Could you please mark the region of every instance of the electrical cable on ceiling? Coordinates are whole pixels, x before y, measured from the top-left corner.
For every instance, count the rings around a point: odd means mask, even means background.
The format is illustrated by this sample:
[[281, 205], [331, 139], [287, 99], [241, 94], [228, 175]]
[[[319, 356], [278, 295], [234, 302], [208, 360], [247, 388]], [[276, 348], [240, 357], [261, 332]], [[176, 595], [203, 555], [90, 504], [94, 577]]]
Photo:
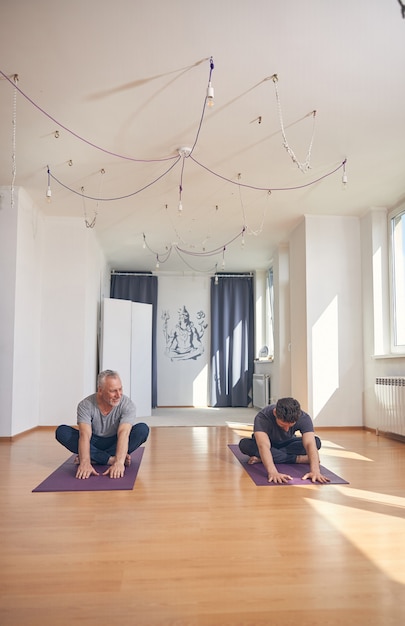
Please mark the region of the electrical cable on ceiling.
[[189, 263], [182, 255], [179, 249], [175, 247], [175, 251], [181, 260], [190, 270], [204, 274], [212, 274], [215, 270], [217, 266], [217, 264], [207, 269], [203, 270], [196, 268]]
[[[37, 104], [15, 84], [15, 89], [35, 107], [46, 116], [53, 121], [59, 126], [80, 140], [95, 148], [118, 158], [138, 162], [157, 162], [171, 160], [176, 160], [164, 173], [143, 187], [127, 195], [108, 198], [98, 198], [85, 195], [86, 198], [94, 200], [105, 201], [121, 200], [130, 197], [139, 193], [157, 182], [167, 174], [180, 160], [181, 156], [177, 155], [153, 159], [142, 159], [121, 155], [102, 148], [82, 137], [56, 120]], [[314, 184], [336, 172], [341, 166], [326, 174], [307, 184], [289, 187], [279, 187], [257, 186], [243, 184], [242, 186], [256, 190], [285, 191], [300, 189], [310, 185]], [[203, 111], [196, 137], [193, 145], [186, 157], [191, 159], [198, 165], [210, 173], [232, 184], [242, 184], [219, 174], [196, 160], [192, 155], [192, 153], [196, 145], [203, 120], [206, 101], [205, 97]], [[52, 178], [59, 184], [69, 191], [81, 195], [83, 195], [73, 189], [51, 174]], [[211, 56], [210, 61], [210, 68], [209, 83], [214, 68], [213, 59]], [[0, 75], [13, 85], [12, 80], [0, 69]], [[275, 73], [272, 77], [277, 93], [277, 84], [278, 78]], [[284, 125], [281, 118], [283, 137], [285, 137]], [[315, 118], [316, 111], [312, 111], [313, 118]], [[310, 145], [310, 150], [312, 146], [313, 136]]]
[[[88, 140], [78, 134], [59, 122], [42, 108], [23, 91], [15, 85], [16, 90], [31, 104], [44, 115], [58, 126], [81, 141], [92, 147], [109, 155], [125, 160], [148, 163], [149, 162], [155, 162], [171, 160], [175, 159], [177, 157], [172, 155], [165, 157], [153, 159], [141, 159], [119, 154], [103, 148]], [[13, 84], [11, 79], [0, 69], [0, 75], [10, 83]]]
[[[347, 177], [345, 171], [346, 159], [331, 171], [307, 183], [290, 187], [277, 187], [257, 186], [241, 183], [239, 174], [238, 181], [228, 178], [214, 171], [194, 158], [193, 153], [198, 141], [205, 114], [206, 108], [213, 100], [212, 74], [214, 67], [213, 57], [209, 57], [210, 67], [207, 89], [202, 112], [194, 141], [191, 148], [180, 148], [177, 155], [155, 159], [142, 159], [121, 155], [102, 148], [78, 135], [59, 122], [38, 105], [17, 86], [18, 75], [14, 75], [14, 82], [0, 70], [0, 75], [13, 85], [14, 89], [13, 116], [13, 177], [12, 188], [14, 187], [15, 173], [15, 125], [16, 97], [17, 91], [42, 113], [55, 123], [78, 139], [98, 150], [121, 159], [146, 163], [165, 161], [173, 161], [165, 171], [148, 183], [128, 194], [107, 198], [101, 196], [101, 178], [98, 198], [87, 194], [83, 185], [78, 191], [64, 183], [52, 173], [48, 164], [47, 169], [48, 184], [46, 195], [49, 202], [52, 194], [50, 185], [51, 179], [70, 192], [82, 197], [86, 228], [91, 228], [95, 226], [100, 202], [118, 201], [132, 197], [138, 194], [152, 186], [162, 179], [182, 160], [179, 188], [179, 199], [178, 210], [180, 215], [183, 209], [182, 200], [185, 159], [189, 158], [198, 166], [214, 176], [228, 183], [238, 186], [243, 219], [243, 226], [241, 231], [228, 242], [212, 250], [199, 252], [184, 249], [175, 244], [166, 247], [166, 252], [162, 254], [154, 252], [147, 244], [145, 234], [143, 234], [143, 246], [156, 256], [157, 266], [167, 261], [173, 249], [181, 256], [182, 254], [200, 257], [222, 254], [222, 263], [224, 267], [226, 248], [240, 237], [243, 245], [246, 232], [257, 235], [262, 231], [264, 216], [259, 230], [253, 231], [246, 226], [246, 217], [241, 194], [242, 187], [258, 191], [266, 191], [269, 196], [272, 191], [290, 191], [304, 188], [313, 185], [330, 176], [343, 167], [343, 180], [347, 183]], [[281, 131], [283, 138], [283, 144], [295, 164], [305, 173], [310, 167], [310, 159], [314, 136], [316, 111], [312, 111], [313, 121], [313, 131], [306, 159], [303, 163], [298, 160], [287, 142], [280, 101], [277, 85], [278, 79], [277, 74], [263, 80], [272, 79], [275, 88]], [[97, 202], [93, 220], [88, 221], [85, 204], [85, 199], [92, 200]], [[59, 130], [55, 130], [54, 136], [59, 138]], [[71, 159], [68, 164], [74, 165]]]
[[332, 175], [342, 168], [347, 163], [347, 159], [340, 163], [337, 167], [323, 175], [313, 180], [306, 183], [290, 187], [256, 186], [242, 183], [228, 178], [214, 171], [191, 156], [191, 160], [204, 169], [213, 175], [229, 183], [250, 189], [258, 191], [276, 192], [277, 191], [291, 191], [305, 188], [315, 184], [321, 181]]
[[[93, 228], [95, 227], [97, 218], [99, 205], [99, 201], [97, 199], [96, 209], [95, 207], [93, 219], [90, 222], [87, 217], [85, 202], [85, 197], [82, 195], [83, 206], [83, 210], [84, 214], [85, 224], [87, 228]], [[102, 184], [103, 176], [105, 173], [105, 171], [103, 167], [100, 171], [99, 196], [101, 196], [101, 188]], [[84, 187], [81, 188], [82, 193], [83, 195], [84, 193]]]
[[289, 145], [287, 139], [285, 131], [283, 119], [279, 94], [277, 85], [278, 81], [278, 77], [275, 73], [271, 78], [274, 84], [275, 88], [276, 98], [279, 117], [280, 124], [283, 140], [283, 145], [292, 160], [304, 174], [310, 169], [310, 162], [311, 154], [315, 131], [315, 123], [317, 111], [313, 110], [311, 113], [313, 119], [313, 123], [312, 134], [306, 158], [304, 162], [300, 162], [292, 149]]
[[72, 188], [65, 184], [55, 176], [51, 173], [48, 166], [48, 173], [54, 181], [69, 191], [75, 194], [91, 200], [102, 202], [116, 201], [126, 199], [130, 197], [134, 196], [140, 193], [146, 189], [152, 186], [157, 182], [166, 176], [175, 166], [182, 157], [178, 156], [175, 162], [164, 172], [156, 178], [142, 187], [128, 194], [122, 196], [106, 198], [101, 197], [99, 198], [93, 196], [87, 195]]
[[[240, 238], [244, 236], [245, 228], [243, 228], [238, 234], [225, 244], [212, 250], [200, 252], [196, 251], [185, 250], [176, 244], [171, 244], [165, 253], [160, 253], [152, 249], [147, 242], [145, 233], [143, 233], [143, 247], [146, 247], [155, 257], [158, 263], [165, 263], [170, 256], [172, 250], [175, 250], [179, 257], [185, 262], [181, 254], [202, 258], [209, 257], [221, 254], [222, 256], [222, 265], [224, 268], [225, 262], [225, 256], [226, 248]], [[190, 266], [186, 263], [191, 269], [195, 269]]]

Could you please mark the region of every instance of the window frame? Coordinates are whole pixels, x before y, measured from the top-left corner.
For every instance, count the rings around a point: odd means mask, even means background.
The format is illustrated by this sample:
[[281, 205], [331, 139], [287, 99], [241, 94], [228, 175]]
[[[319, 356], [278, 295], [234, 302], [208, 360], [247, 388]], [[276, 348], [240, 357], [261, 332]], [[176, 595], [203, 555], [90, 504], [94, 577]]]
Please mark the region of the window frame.
[[266, 344], [269, 350], [269, 357], [274, 358], [274, 269], [272, 265], [267, 271], [266, 284], [266, 300], [265, 304], [266, 318]]
[[[388, 213], [389, 256], [390, 320], [390, 341], [392, 354], [405, 354], [405, 337], [398, 336], [399, 330], [399, 326], [401, 326], [401, 334], [404, 334], [405, 324], [405, 222], [405, 205], [401, 205]], [[400, 270], [403, 276], [402, 293], [398, 294], [396, 285], [397, 275], [396, 266], [397, 268], [397, 253], [395, 248], [398, 244], [395, 240], [395, 221], [399, 216], [401, 217], [400, 224], [402, 224], [402, 256], [401, 260], [403, 265]], [[398, 299], [401, 310], [398, 314]], [[398, 316], [401, 315], [400, 321], [398, 324]]]

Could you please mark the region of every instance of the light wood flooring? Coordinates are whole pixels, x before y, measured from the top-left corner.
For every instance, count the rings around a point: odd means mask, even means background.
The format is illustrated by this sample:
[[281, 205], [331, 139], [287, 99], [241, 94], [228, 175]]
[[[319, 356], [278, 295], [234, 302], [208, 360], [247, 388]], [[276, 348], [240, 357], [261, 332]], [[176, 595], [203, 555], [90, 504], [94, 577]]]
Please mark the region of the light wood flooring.
[[338, 429], [318, 431], [323, 441], [321, 463], [351, 483], [347, 485], [256, 487], [227, 447], [227, 443], [236, 443], [245, 432], [224, 425], [209, 427], [152, 427], [133, 491], [57, 493], [31, 493], [33, 489], [70, 455], [54, 439], [53, 429], [38, 429], [0, 446], [0, 626], [63, 626], [78, 624], [88, 626], [352, 626], [402, 626], [405, 622], [405, 445], [367, 431]]

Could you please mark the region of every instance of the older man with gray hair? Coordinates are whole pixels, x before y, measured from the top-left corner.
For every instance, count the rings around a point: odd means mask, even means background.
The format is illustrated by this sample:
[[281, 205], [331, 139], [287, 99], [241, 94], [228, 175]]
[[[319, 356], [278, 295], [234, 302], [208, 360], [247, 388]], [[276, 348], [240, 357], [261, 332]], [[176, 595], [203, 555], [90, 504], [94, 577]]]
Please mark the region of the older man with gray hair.
[[66, 425], [60, 425], [57, 429], [55, 435], [57, 440], [70, 451], [78, 455], [76, 459], [78, 466], [75, 478], [86, 479], [93, 475], [100, 475], [93, 466], [97, 464], [109, 466], [103, 474], [115, 479], [123, 477], [125, 472], [125, 466], [129, 465], [131, 461], [130, 454], [147, 440], [149, 433], [149, 427], [144, 423], [136, 423], [136, 407], [129, 397], [123, 395], [122, 383], [118, 372], [111, 370], [104, 370], [98, 375], [97, 384], [97, 392], [85, 398], [77, 406], [77, 420], [78, 428]]

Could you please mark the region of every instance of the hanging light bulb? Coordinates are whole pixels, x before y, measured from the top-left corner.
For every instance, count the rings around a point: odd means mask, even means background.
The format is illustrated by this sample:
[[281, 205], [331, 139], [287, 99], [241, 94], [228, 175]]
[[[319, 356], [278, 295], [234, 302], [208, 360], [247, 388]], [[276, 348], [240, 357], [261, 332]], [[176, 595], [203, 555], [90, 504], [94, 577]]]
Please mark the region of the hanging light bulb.
[[156, 266], [155, 265], [156, 269], [159, 269], [160, 266], [159, 261], [157, 256], [156, 259], [157, 257]]
[[342, 177], [342, 189], [345, 190], [348, 182], [348, 178], [346, 173], [344, 173]]
[[50, 183], [50, 174], [49, 165], [47, 169], [48, 179], [48, 183], [46, 193], [46, 198], [48, 203], [50, 203], [52, 194]]
[[214, 106], [214, 90], [212, 86], [211, 80], [212, 72], [214, 68], [213, 56], [210, 59], [210, 69], [209, 80], [207, 89], [206, 100], [207, 106], [210, 107]]
[[[182, 193], [183, 189], [182, 184], [182, 179], [179, 186], [179, 194], [178, 211], [178, 215], [181, 215], [183, 210], [182, 199]], [[185, 154], [184, 151], [182, 155], [183, 157], [183, 167], [184, 169], [184, 164]], [[188, 150], [185, 148], [183, 149], [179, 149], [183, 151]], [[182, 169], [182, 175], [180, 176], [183, 176], [183, 171]]]
[[343, 163], [343, 167], [342, 184], [342, 190], [346, 190], [348, 179], [346, 172], [346, 159]]
[[215, 103], [214, 98], [214, 88], [212, 87], [211, 80], [208, 84], [207, 91], [207, 106], [209, 107], [213, 107]]

